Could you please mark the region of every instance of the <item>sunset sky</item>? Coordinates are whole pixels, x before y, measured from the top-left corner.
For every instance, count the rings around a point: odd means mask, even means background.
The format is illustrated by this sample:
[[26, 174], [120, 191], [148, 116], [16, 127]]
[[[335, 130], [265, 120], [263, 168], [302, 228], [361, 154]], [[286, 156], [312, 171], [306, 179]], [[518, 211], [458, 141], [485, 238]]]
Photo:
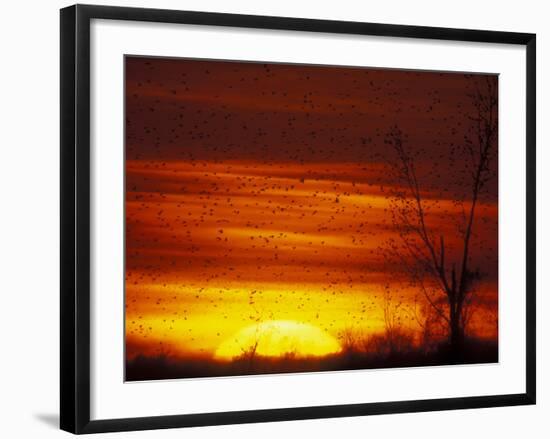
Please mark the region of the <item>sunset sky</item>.
[[[458, 258], [457, 222], [463, 214], [459, 201], [470, 195], [463, 164], [465, 160], [452, 146], [461, 142], [472, 123], [469, 93], [481, 76], [359, 68], [126, 57], [126, 349], [128, 359], [140, 355], [217, 355], [226, 343], [258, 322], [283, 321], [321, 330], [336, 341], [346, 329], [368, 334], [384, 331], [383, 306], [388, 291], [395, 303], [401, 302], [402, 324], [413, 331], [420, 331], [412, 313], [423, 314], [421, 293], [412, 287], [401, 271], [388, 266], [383, 249], [386, 242], [397, 235], [388, 212], [387, 187], [395, 187], [384, 162], [389, 153], [383, 138], [394, 124], [407, 134], [409, 144], [415, 146], [422, 192], [429, 206], [428, 225], [447, 238], [448, 259]], [[477, 305], [469, 330], [480, 337], [497, 338], [497, 249], [498, 235], [497, 178], [482, 193], [474, 227], [471, 264], [484, 274], [476, 292]]]

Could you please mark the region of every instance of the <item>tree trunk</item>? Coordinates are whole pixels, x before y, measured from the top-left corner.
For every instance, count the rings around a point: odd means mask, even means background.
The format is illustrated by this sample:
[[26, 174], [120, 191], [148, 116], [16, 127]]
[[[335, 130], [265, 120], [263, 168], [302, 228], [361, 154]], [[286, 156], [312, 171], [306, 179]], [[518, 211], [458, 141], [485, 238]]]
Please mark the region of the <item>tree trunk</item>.
[[456, 309], [451, 313], [450, 326], [450, 342], [451, 356], [454, 361], [458, 361], [462, 360], [463, 355], [464, 341], [464, 331], [460, 321], [460, 317], [461, 313]]

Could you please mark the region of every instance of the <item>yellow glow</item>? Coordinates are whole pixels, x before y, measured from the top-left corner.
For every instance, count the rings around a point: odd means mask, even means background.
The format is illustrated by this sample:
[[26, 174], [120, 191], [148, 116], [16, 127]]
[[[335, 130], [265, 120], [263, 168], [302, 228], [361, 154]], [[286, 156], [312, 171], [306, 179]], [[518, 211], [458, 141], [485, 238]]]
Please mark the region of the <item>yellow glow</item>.
[[272, 357], [279, 357], [287, 355], [292, 355], [296, 357], [309, 357], [314, 356], [318, 357], [340, 352], [341, 348], [336, 339], [318, 327], [309, 324], [283, 320], [275, 320], [251, 325], [241, 330], [221, 344], [215, 352], [216, 357], [222, 359], [231, 359], [252, 352], [259, 356]]

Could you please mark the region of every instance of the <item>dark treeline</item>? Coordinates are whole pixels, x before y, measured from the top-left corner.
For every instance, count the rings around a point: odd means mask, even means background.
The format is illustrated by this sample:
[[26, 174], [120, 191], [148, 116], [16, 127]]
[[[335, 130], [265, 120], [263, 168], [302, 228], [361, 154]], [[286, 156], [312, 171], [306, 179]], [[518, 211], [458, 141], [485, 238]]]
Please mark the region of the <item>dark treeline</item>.
[[315, 372], [404, 367], [437, 366], [456, 364], [472, 364], [493, 363], [498, 361], [498, 342], [469, 338], [466, 342], [461, 358], [457, 359], [447, 344], [441, 344], [437, 349], [428, 352], [419, 348], [402, 349], [397, 351], [381, 353], [368, 353], [348, 348], [340, 353], [322, 357], [298, 358], [291, 354], [277, 358], [256, 356], [252, 358], [245, 353], [232, 361], [223, 361], [207, 357], [172, 357], [165, 355], [153, 357], [139, 356], [126, 362], [126, 381], [231, 376], [282, 373]]

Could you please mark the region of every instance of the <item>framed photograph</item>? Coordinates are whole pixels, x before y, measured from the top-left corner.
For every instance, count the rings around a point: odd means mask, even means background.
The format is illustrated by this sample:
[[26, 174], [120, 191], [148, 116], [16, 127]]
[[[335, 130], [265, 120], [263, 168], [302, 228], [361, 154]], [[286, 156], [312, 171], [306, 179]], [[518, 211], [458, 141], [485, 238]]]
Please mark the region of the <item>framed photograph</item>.
[[85, 433], [535, 404], [535, 40], [534, 34], [195, 12], [76, 5], [61, 10], [61, 428], [74, 433]]

